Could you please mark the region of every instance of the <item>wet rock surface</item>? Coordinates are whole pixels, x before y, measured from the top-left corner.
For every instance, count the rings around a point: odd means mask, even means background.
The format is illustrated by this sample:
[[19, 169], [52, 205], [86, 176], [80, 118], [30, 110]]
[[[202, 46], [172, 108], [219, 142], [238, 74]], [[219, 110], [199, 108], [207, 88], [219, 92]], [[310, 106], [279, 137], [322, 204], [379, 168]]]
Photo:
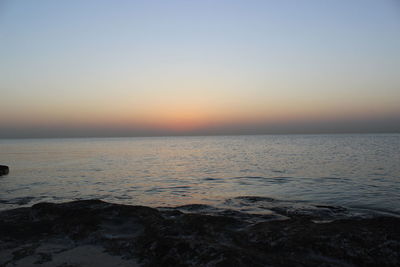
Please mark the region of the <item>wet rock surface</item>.
[[9, 167], [4, 165], [0, 165], [0, 176], [5, 175], [7, 175], [9, 172]]
[[[315, 216], [285, 212], [280, 218], [272, 218], [267, 214], [246, 214], [238, 211], [217, 209], [210, 212], [203, 212], [209, 207], [202, 205], [190, 205], [174, 208], [155, 209], [147, 207], [112, 204], [97, 200], [84, 200], [59, 204], [40, 203], [28, 208], [20, 208], [0, 212], [0, 266], [28, 266], [28, 263], [40, 266], [105, 266], [111, 262], [121, 266], [400, 266], [400, 219], [395, 217], [346, 218], [317, 224]], [[334, 208], [322, 206], [330, 210]]]

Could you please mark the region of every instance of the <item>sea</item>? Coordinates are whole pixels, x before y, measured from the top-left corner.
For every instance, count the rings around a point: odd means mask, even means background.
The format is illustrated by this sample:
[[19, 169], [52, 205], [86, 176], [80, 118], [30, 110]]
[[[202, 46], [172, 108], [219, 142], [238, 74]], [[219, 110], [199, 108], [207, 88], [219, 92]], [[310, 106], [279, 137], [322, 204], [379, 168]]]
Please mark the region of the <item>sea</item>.
[[0, 210], [29, 206], [41, 202], [62, 202], [85, 199], [100, 199], [108, 202], [133, 205], [144, 205], [154, 207], [170, 207], [193, 204], [220, 205], [249, 205], [243, 202], [231, 201], [239, 199], [267, 199], [277, 203], [290, 203], [294, 207], [300, 203], [306, 205], [310, 203], [400, 215], [400, 134], [336, 134], [332, 135], [263, 135], [163, 137], [99, 138], [39, 139], [0, 139], [0, 164], [10, 166], [10, 174], [0, 177]]

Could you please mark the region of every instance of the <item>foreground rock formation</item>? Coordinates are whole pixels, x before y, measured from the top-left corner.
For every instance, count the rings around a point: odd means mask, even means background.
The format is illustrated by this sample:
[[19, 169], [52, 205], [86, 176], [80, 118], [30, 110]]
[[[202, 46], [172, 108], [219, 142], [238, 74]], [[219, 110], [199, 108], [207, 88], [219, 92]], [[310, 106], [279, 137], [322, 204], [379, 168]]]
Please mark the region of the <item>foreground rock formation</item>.
[[9, 167], [4, 165], [0, 165], [0, 176], [5, 175], [9, 173]]
[[111, 204], [97, 200], [86, 200], [60, 204], [42, 203], [29, 207], [0, 212], [0, 266], [198, 266], [400, 266], [400, 219], [394, 217], [350, 218], [317, 224], [311, 216], [289, 215], [289, 219], [281, 220], [263, 220], [261, 215], [242, 215], [233, 211], [223, 211], [212, 215], [198, 212], [185, 212], [189, 210], [198, 210], [195, 205], [184, 208], [155, 209], [147, 207]]

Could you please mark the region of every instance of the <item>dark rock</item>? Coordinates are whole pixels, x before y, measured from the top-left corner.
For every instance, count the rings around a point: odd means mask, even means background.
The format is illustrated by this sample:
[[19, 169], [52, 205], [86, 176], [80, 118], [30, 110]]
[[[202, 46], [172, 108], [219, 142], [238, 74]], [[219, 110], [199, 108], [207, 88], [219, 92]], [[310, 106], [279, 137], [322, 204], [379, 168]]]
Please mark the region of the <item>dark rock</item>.
[[[396, 217], [350, 218], [324, 223], [315, 223], [309, 218], [302, 216], [294, 216], [286, 220], [275, 220], [252, 223], [245, 217], [225, 215], [213, 215], [198, 213], [185, 213], [177, 209], [161, 210], [147, 207], [112, 204], [97, 200], [86, 200], [59, 204], [41, 203], [34, 205], [30, 208], [22, 208], [0, 212], [0, 248], [14, 249], [21, 252], [19, 257], [7, 261], [11, 265], [26, 255], [35, 255], [39, 262], [51, 262], [52, 255], [37, 251], [35, 244], [30, 246], [28, 251], [23, 245], [39, 243], [62, 238], [72, 240], [76, 246], [89, 243], [104, 247], [108, 253], [122, 256], [126, 259], [135, 259], [144, 266], [359, 266], [400, 266], [400, 219]], [[0, 261], [0, 266], [5, 263]]]
[[9, 167], [4, 165], [0, 165], [0, 176], [5, 175], [7, 175], [9, 172]]

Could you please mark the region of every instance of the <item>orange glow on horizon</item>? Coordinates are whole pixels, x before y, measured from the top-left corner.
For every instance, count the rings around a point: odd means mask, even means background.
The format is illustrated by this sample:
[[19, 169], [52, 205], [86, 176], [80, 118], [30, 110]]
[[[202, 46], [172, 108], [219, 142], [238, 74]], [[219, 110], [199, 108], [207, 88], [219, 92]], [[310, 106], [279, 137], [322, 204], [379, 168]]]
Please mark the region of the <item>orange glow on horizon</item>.
[[280, 101], [273, 99], [253, 99], [255, 100], [245, 99], [241, 102], [230, 102], [227, 98], [223, 101], [219, 98], [206, 98], [191, 97], [187, 96], [177, 99], [170, 98], [158, 99], [152, 102], [148, 101], [141, 105], [132, 103], [128, 100], [119, 102], [118, 105], [107, 105], [101, 102], [93, 103], [89, 105], [77, 105], [73, 107], [68, 105], [56, 107], [52, 106], [44, 107], [30, 112], [29, 116], [22, 114], [18, 116], [13, 115], [5, 116], [3, 122], [7, 123], [8, 117], [14, 119], [7, 124], [16, 126], [23, 125], [30, 127], [86, 129], [122, 129], [134, 133], [135, 131], [169, 133], [175, 134], [200, 132], [215, 129], [228, 128], [245, 129], [260, 126], [311, 123], [321, 121], [335, 121], [340, 120], [377, 118], [399, 114], [395, 107], [390, 113], [386, 110], [378, 111], [379, 107], [372, 109], [371, 105], [368, 112], [364, 106], [353, 105], [340, 108], [335, 105], [321, 104], [295, 99], [291, 101]]

